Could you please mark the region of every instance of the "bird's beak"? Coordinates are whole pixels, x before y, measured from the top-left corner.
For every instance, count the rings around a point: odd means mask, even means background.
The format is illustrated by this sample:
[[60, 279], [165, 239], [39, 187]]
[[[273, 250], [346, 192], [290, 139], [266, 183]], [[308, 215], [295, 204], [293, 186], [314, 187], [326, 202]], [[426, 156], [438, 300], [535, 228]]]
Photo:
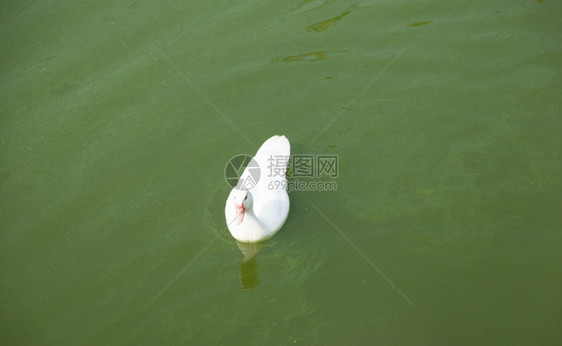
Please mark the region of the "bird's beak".
[[243, 220], [245, 212], [245, 208], [243, 204], [243, 203], [236, 205], [236, 214], [235, 221], [236, 219], [236, 224], [241, 224]]

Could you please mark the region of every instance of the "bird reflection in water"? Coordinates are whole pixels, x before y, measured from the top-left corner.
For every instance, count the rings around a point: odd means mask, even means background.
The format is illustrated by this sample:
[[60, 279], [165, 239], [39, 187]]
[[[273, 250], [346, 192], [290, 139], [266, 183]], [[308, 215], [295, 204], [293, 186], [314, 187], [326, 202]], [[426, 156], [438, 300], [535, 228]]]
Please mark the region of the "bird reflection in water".
[[240, 276], [241, 286], [243, 290], [251, 289], [257, 287], [260, 283], [257, 272], [257, 264], [256, 255], [260, 252], [263, 247], [264, 243], [244, 243], [237, 241], [237, 245], [241, 251], [244, 257], [240, 265]]

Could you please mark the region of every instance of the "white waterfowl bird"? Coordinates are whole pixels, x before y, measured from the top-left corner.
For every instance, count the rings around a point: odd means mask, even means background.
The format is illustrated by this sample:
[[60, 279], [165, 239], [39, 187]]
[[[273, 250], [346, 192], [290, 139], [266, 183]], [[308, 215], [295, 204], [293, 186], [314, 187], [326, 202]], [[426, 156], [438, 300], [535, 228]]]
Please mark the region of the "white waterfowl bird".
[[[286, 171], [290, 155], [290, 144], [286, 136], [273, 136], [264, 142], [240, 177], [237, 186], [233, 188], [227, 199], [225, 207], [225, 217], [228, 228], [233, 237], [240, 242], [249, 243], [261, 242], [270, 238], [281, 229], [288, 216], [290, 205], [287, 189]], [[256, 170], [256, 164], [260, 168]]]

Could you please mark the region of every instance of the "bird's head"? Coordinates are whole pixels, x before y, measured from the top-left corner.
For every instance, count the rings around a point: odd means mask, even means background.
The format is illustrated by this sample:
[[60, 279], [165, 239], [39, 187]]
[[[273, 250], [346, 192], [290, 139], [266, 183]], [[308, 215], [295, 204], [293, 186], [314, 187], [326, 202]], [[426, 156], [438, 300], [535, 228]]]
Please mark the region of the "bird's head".
[[252, 195], [249, 190], [235, 190], [233, 198], [236, 210], [235, 218], [234, 222], [238, 225], [242, 223], [244, 218], [246, 209], [251, 208], [253, 201]]

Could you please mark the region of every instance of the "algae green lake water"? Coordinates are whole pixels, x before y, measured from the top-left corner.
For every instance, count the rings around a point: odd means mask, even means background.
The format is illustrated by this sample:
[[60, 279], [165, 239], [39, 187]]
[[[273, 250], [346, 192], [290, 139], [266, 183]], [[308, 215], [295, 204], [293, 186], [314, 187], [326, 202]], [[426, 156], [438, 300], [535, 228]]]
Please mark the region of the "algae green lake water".
[[[349, 1], [327, 0], [260, 1], [28, 1], [3, 1], [0, 5], [0, 313], [0, 342], [9, 345], [155, 344], [444, 345], [561, 345], [562, 293], [562, 108], [562, 3], [555, 1]], [[337, 183], [335, 191], [290, 191], [291, 211], [284, 228], [272, 239], [258, 247], [239, 246], [227, 231], [223, 207], [230, 189], [224, 177], [227, 161], [238, 154], [254, 154], [263, 141], [276, 133], [288, 136], [294, 154], [337, 157], [337, 175], [299, 180]]]

